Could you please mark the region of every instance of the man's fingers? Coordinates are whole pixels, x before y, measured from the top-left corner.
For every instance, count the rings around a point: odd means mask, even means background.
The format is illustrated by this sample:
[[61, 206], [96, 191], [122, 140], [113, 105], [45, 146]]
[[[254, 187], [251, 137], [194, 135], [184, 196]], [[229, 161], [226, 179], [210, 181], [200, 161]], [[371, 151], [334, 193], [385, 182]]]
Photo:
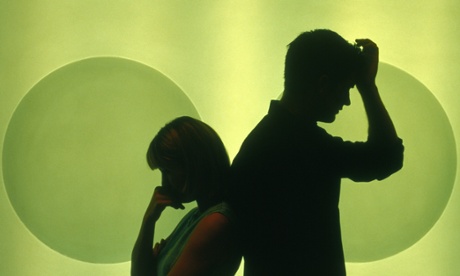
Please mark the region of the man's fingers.
[[371, 45], [375, 45], [376, 47], [376, 43], [369, 39], [355, 39], [355, 43], [356, 42], [358, 46]]
[[374, 51], [378, 50], [378, 47], [376, 43], [369, 39], [356, 39], [356, 45], [363, 48], [363, 51]]

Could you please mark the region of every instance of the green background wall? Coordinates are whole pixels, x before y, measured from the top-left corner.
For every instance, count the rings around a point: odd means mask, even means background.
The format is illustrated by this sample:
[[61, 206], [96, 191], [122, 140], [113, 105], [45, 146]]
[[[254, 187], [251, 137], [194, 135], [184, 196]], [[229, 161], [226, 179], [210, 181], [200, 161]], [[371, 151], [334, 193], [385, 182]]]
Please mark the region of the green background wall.
[[[401, 172], [382, 182], [359, 187], [345, 180], [341, 202], [348, 275], [457, 275], [460, 270], [460, 195], [457, 162], [460, 132], [459, 99], [460, 43], [460, 4], [455, 0], [443, 1], [200, 1], [0, 1], [0, 147], [2, 167], [0, 181], [0, 275], [129, 275], [129, 248], [134, 239], [150, 192], [159, 182], [158, 173], [150, 172], [144, 163], [144, 149], [159, 127], [175, 116], [186, 114], [201, 118], [216, 129], [233, 158], [245, 136], [267, 111], [269, 101], [282, 93], [283, 62], [287, 44], [302, 31], [318, 28], [328, 28], [336, 31], [350, 41], [360, 37], [369, 37], [379, 45], [382, 64], [378, 84], [406, 146], [406, 165]], [[361, 139], [366, 129], [358, 97], [352, 96], [352, 107], [345, 110], [331, 131], [351, 139]], [[170, 211], [162, 217], [164, 224], [161, 234], [166, 235], [183, 213]], [[349, 122], [356, 122], [352, 128], [344, 127]]]

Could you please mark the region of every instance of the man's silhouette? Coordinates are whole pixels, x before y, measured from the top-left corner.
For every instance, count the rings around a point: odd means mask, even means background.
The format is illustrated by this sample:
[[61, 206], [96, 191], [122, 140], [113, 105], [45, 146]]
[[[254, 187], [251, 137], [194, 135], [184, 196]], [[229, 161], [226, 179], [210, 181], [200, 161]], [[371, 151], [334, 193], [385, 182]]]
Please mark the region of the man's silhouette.
[[[247, 137], [232, 164], [233, 185], [230, 191], [230, 202], [242, 219], [244, 231], [245, 275], [346, 275], [341, 237], [339, 212], [340, 178], [349, 178], [355, 181], [382, 180], [402, 168], [403, 154], [402, 141], [398, 138], [392, 122], [380, 98], [375, 82], [378, 65], [378, 48], [370, 39], [357, 39], [355, 45], [350, 44], [336, 33], [329, 30], [314, 30], [300, 35], [289, 45], [285, 63], [285, 90], [280, 101], [272, 101], [268, 113]], [[368, 119], [368, 139], [364, 142], [347, 142], [338, 137], [334, 137], [318, 126], [317, 122], [332, 123], [343, 106], [350, 105], [349, 90], [356, 85], [363, 101]]]

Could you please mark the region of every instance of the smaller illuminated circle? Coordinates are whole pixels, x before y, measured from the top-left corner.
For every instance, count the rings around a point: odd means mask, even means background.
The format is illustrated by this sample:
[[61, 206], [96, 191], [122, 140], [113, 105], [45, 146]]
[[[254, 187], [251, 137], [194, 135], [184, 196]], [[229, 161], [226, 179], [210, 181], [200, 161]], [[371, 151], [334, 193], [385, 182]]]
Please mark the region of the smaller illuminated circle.
[[[456, 175], [456, 146], [452, 128], [442, 107], [432, 93], [422, 84], [404, 71], [390, 65], [381, 62], [377, 82], [381, 96], [393, 120], [399, 135], [404, 141], [405, 148], [404, 165], [401, 171], [380, 182], [376, 181], [369, 183], [355, 183], [346, 179], [342, 181], [342, 191], [340, 205], [343, 242], [346, 260], [350, 262], [366, 262], [378, 260], [397, 254], [413, 245], [426, 235], [439, 219], [449, 201]], [[342, 137], [346, 140], [365, 140], [367, 136], [367, 122], [363, 106], [357, 90], [351, 92], [351, 106], [344, 109], [339, 115], [335, 123], [323, 126], [332, 134]]]
[[[116, 263], [130, 260], [131, 251], [138, 233], [142, 218], [155, 186], [160, 184], [159, 173], [151, 172], [146, 163], [146, 150], [152, 138], [164, 124], [176, 117], [186, 115], [199, 118], [197, 111], [189, 99], [176, 84], [159, 72], [143, 64], [125, 59], [112, 57], [89, 58], [69, 64], [51, 73], [35, 85], [19, 104], [10, 121], [4, 141], [3, 166], [4, 183], [11, 203], [18, 216], [29, 230], [46, 245], [62, 254], [82, 261], [96, 263]], [[185, 212], [167, 209], [157, 227], [156, 237], [166, 238]]]

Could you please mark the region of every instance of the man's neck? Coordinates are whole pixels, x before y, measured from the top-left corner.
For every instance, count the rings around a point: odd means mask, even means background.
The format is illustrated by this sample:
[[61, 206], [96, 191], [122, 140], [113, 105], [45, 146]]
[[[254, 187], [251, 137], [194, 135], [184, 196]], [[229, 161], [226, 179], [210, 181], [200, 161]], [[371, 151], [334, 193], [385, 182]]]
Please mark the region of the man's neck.
[[306, 121], [311, 122], [317, 122], [314, 118], [312, 110], [309, 106], [305, 106], [299, 103], [306, 102], [305, 100], [296, 99], [283, 96], [280, 101], [281, 106], [283, 106], [288, 112], [297, 117], [301, 118]]

